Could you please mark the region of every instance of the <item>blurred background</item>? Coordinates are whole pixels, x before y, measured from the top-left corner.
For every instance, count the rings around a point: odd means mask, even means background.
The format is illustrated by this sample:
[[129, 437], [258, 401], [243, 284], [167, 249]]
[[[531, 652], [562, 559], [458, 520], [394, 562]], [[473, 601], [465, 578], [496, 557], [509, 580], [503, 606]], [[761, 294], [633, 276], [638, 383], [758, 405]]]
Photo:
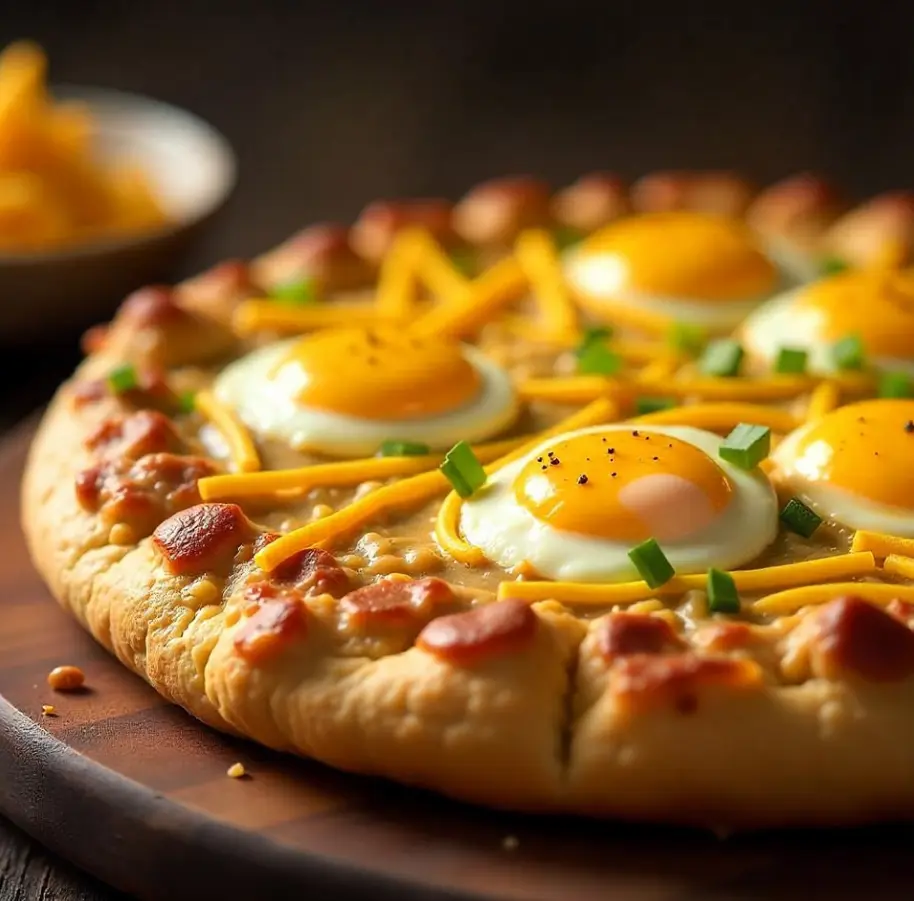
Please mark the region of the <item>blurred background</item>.
[[[615, 169], [630, 177], [658, 167], [736, 167], [764, 182], [801, 169], [821, 170], [859, 196], [910, 184], [914, 129], [914, 4], [848, 3], [845, 8], [827, 0], [757, 4], [624, 2], [499, 3], [485, 0], [294, 2], [290, 0], [161, 0], [152, 4], [133, 0], [43, 0], [39, 3], [3, 3], [0, 44], [25, 36], [41, 43], [50, 58], [50, 81], [113, 87], [147, 94], [196, 112], [224, 134], [238, 154], [241, 178], [231, 202], [196, 251], [169, 275], [175, 278], [225, 257], [255, 254], [313, 219], [352, 220], [369, 199], [414, 195], [458, 196], [480, 178], [526, 171], [561, 184], [590, 169]], [[28, 384], [3, 413], [8, 422], [42, 401], [78, 359], [75, 328], [48, 343], [8, 352]]]

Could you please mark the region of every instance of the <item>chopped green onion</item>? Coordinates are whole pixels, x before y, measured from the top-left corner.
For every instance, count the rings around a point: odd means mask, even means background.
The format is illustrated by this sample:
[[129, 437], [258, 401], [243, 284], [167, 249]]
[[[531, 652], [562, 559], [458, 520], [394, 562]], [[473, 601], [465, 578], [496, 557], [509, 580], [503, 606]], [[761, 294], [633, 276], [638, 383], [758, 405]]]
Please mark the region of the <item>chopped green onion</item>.
[[808, 355], [807, 351], [801, 348], [781, 347], [779, 350], [774, 367], [775, 372], [785, 374], [803, 374], [806, 370]]
[[677, 406], [678, 402], [676, 398], [649, 396], [639, 397], [636, 401], [636, 412], [638, 416], [669, 409]]
[[580, 243], [584, 239], [585, 235], [580, 230], [569, 227], [557, 227], [553, 233], [553, 239], [557, 249], [561, 252]]
[[864, 349], [862, 339], [858, 334], [850, 334], [842, 338], [833, 344], [831, 350], [832, 359], [838, 368], [844, 370], [858, 370], [863, 367], [864, 359]]
[[578, 354], [591, 343], [597, 341], [606, 342], [612, 338], [614, 331], [611, 326], [592, 326], [584, 329], [581, 342], [577, 349]]
[[130, 364], [124, 364], [114, 368], [108, 373], [107, 380], [111, 390], [115, 393], [120, 394], [137, 388], [139, 384], [138, 377], [135, 367]]
[[914, 386], [911, 378], [907, 373], [901, 372], [886, 372], [881, 375], [879, 379], [879, 396], [883, 398], [909, 398], [914, 396]]
[[710, 343], [705, 350], [700, 362], [700, 370], [707, 375], [723, 377], [732, 377], [738, 374], [744, 354], [742, 346], [737, 342], [731, 339], [720, 339]]
[[195, 408], [195, 402], [196, 392], [188, 390], [183, 392], [178, 396], [177, 403], [179, 412], [187, 414], [194, 412]]
[[782, 523], [791, 531], [805, 538], [811, 537], [823, 520], [812, 510], [797, 498], [793, 496], [780, 512], [779, 516]]
[[769, 428], [753, 424], [740, 423], [729, 433], [720, 446], [718, 452], [720, 457], [741, 469], [749, 471], [755, 468], [770, 452], [771, 433]]
[[430, 454], [430, 449], [428, 445], [422, 443], [405, 441], [387, 440], [382, 443], [379, 450], [379, 456], [418, 456]]
[[634, 547], [628, 554], [629, 558], [636, 568], [643, 579], [650, 588], [656, 588], [666, 583], [675, 575], [675, 571], [656, 540], [651, 538]]
[[302, 278], [285, 282], [275, 286], [267, 293], [270, 298], [279, 302], [294, 305], [304, 305], [313, 303], [317, 300], [314, 280], [307, 278]]
[[487, 476], [483, 467], [471, 448], [465, 441], [460, 441], [447, 453], [439, 468], [452, 485], [455, 491], [463, 498], [469, 497], [486, 483]]
[[596, 339], [581, 346], [577, 352], [578, 372], [588, 374], [611, 375], [616, 373], [621, 367], [621, 360], [619, 356], [610, 350], [602, 340]]
[[837, 257], [825, 257], [820, 264], [820, 273], [823, 277], [837, 274], [850, 268], [848, 263]]
[[667, 337], [667, 343], [676, 350], [694, 357], [701, 354], [707, 344], [707, 335], [703, 327], [690, 323], [676, 322], [670, 327]]
[[708, 570], [707, 590], [709, 610], [713, 613], [740, 613], [740, 599], [733, 576], [727, 572], [712, 568]]
[[449, 255], [450, 260], [454, 268], [466, 276], [473, 276], [477, 270], [477, 261], [475, 253], [470, 248], [458, 248], [451, 251]]

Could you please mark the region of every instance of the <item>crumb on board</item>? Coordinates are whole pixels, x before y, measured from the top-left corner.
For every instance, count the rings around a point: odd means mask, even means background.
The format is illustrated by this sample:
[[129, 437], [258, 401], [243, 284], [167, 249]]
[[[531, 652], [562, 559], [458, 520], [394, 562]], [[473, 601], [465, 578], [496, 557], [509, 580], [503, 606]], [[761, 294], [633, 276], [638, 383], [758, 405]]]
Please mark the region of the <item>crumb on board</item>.
[[508, 835], [503, 838], [502, 845], [503, 849], [507, 851], [515, 851], [519, 846], [519, 839], [514, 835]]
[[85, 674], [79, 667], [71, 665], [62, 665], [54, 668], [49, 674], [47, 678], [48, 685], [55, 691], [73, 691], [82, 687], [85, 682]]
[[41, 711], [43, 716], [49, 717], [52, 716], [56, 716], [56, 708], [52, 705], [42, 705]]
[[236, 762], [227, 769], [227, 775], [232, 778], [237, 779], [246, 776], [246, 770], [243, 764], [239, 762]]

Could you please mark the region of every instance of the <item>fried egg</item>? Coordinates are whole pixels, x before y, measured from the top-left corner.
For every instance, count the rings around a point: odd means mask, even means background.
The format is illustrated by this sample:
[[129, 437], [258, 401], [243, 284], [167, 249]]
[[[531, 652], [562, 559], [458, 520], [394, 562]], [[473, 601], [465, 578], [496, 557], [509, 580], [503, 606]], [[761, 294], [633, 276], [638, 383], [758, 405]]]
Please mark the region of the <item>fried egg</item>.
[[483, 488], [463, 503], [459, 525], [464, 538], [492, 561], [509, 571], [526, 564], [543, 577], [559, 580], [602, 582], [640, 578], [627, 553], [635, 546], [654, 537], [678, 573], [699, 573], [711, 567], [731, 569], [754, 559], [774, 540], [779, 525], [776, 493], [762, 472], [740, 470], [717, 456], [722, 438], [692, 427], [651, 427], [633, 429], [630, 424], [584, 428], [552, 439], [494, 473]]
[[776, 466], [773, 478], [829, 522], [853, 529], [866, 529], [914, 538], [914, 399], [877, 399], [844, 406], [802, 426], [785, 437], [772, 456]]
[[688, 211], [643, 214], [622, 219], [597, 232], [565, 257], [565, 274], [581, 307], [596, 319], [622, 322], [638, 327], [648, 317], [660, 317], [699, 326], [714, 334], [732, 330], [759, 304], [787, 286], [793, 286], [803, 280], [800, 273], [767, 252], [758, 239], [740, 220]]
[[742, 326], [739, 336], [752, 359], [769, 367], [782, 347], [802, 348], [808, 351], [807, 364], [811, 372], [827, 373], [837, 368], [831, 354], [833, 343], [847, 336], [856, 335], [861, 338], [868, 362], [878, 369], [905, 371], [914, 375], [914, 270], [859, 270], [839, 274], [787, 293], [768, 302], [753, 313]]
[[232, 408], [255, 434], [287, 443], [293, 448], [344, 457], [373, 455], [385, 440], [425, 443], [431, 450], [446, 450], [460, 440], [480, 441], [510, 426], [518, 413], [518, 402], [511, 380], [502, 369], [473, 348], [440, 338], [417, 338], [402, 330], [343, 328], [322, 331], [260, 348], [227, 366], [217, 378], [213, 389], [217, 398]]

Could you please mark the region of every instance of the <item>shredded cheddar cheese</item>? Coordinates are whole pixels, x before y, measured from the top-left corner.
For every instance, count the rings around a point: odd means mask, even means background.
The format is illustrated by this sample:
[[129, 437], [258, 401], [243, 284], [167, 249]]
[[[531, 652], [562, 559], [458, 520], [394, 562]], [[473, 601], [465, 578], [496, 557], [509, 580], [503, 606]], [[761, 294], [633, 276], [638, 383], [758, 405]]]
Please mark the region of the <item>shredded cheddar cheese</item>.
[[659, 384], [662, 384], [673, 375], [678, 366], [678, 358], [674, 355], [663, 356], [656, 359], [643, 368], [636, 376], [636, 381], [643, 384], [648, 385], [653, 389]]
[[445, 298], [444, 302], [434, 306], [413, 323], [413, 332], [422, 337], [437, 335], [453, 337], [461, 337], [482, 325], [504, 306], [522, 296], [527, 287], [527, 280], [515, 257], [506, 257], [488, 269], [471, 282], [468, 293], [462, 292], [456, 297]]
[[884, 559], [883, 570], [887, 573], [905, 578], [914, 580], [914, 558], [895, 554], [891, 554]]
[[239, 337], [248, 337], [262, 331], [273, 331], [285, 334], [294, 334], [334, 326], [367, 327], [394, 321], [381, 315], [374, 304], [339, 303], [296, 306], [285, 305], [269, 299], [253, 299], [241, 302], [232, 314], [232, 328]]
[[906, 538], [863, 530], [858, 530], [854, 536], [851, 547], [851, 551], [869, 551], [879, 558], [887, 557], [891, 555], [914, 557], [914, 538]]
[[514, 251], [519, 265], [532, 288], [534, 297], [540, 308], [548, 328], [558, 336], [578, 336], [576, 308], [565, 280], [560, 259], [553, 240], [548, 232], [539, 228], [521, 232], [516, 241]]
[[232, 463], [240, 473], [253, 473], [260, 469], [261, 461], [255, 444], [248, 430], [234, 412], [217, 400], [210, 391], [200, 391], [195, 395], [194, 402], [195, 408], [221, 433], [228, 445]]
[[840, 392], [838, 386], [832, 381], [823, 381], [813, 391], [810, 397], [805, 416], [807, 421], [818, 419], [835, 409], [838, 405], [840, 400]]
[[[268, 545], [255, 556], [255, 561], [260, 568], [270, 572], [285, 559], [301, 550], [331, 539], [363, 524], [381, 513], [426, 502], [451, 485], [437, 468], [381, 487], [328, 516], [290, 532]], [[486, 470], [491, 471], [525, 453], [527, 449], [554, 434], [603, 421], [614, 414], [615, 406], [611, 401], [599, 400], [573, 415], [552, 429], [524, 438], [519, 446], [497, 458]]]
[[433, 296], [455, 303], [466, 302], [469, 294], [471, 281], [461, 273], [441, 247], [427, 231], [420, 231], [417, 236], [418, 252], [416, 263], [418, 278]]
[[[807, 376], [774, 376], [763, 378], [734, 378], [692, 377], [676, 378], [656, 377], [662, 370], [660, 363], [661, 352], [658, 347], [652, 359], [658, 361], [658, 369], [649, 372], [647, 367], [638, 374], [638, 379], [644, 380], [646, 375], [655, 376], [650, 388], [659, 394], [680, 398], [698, 398], [706, 401], [733, 402], [776, 401], [793, 399], [814, 390], [822, 380]], [[522, 397], [532, 400], [549, 400], [561, 402], [563, 397], [573, 398], [566, 402], [581, 402], [602, 396], [626, 381], [622, 375], [611, 379], [598, 376], [572, 376], [568, 377], [529, 379], [521, 382], [518, 389]], [[858, 373], [843, 373], [829, 379], [837, 388], [852, 394], [863, 394], [873, 386], [871, 377]], [[618, 348], [623, 342], [613, 342], [610, 346], [612, 350], [625, 358]], [[643, 342], [641, 348], [652, 346], [649, 342]], [[628, 356], [629, 361], [638, 362], [633, 356]]]
[[[294, 496], [318, 487], [336, 487], [357, 485], [366, 481], [418, 474], [435, 468], [443, 460], [444, 454], [379, 457], [316, 464], [297, 468], [242, 474], [217, 475], [200, 479], [197, 484], [202, 500], [210, 501], [256, 497], [271, 497]], [[474, 453], [483, 462], [497, 458], [525, 441], [524, 437], [475, 446]]]
[[688, 425], [711, 430], [720, 430], [733, 428], [742, 421], [768, 427], [777, 432], [789, 432], [798, 425], [797, 417], [787, 411], [776, 408], [746, 403], [708, 403], [657, 411], [627, 420], [634, 423]]
[[[554, 599], [564, 603], [599, 605], [626, 603], [647, 600], [657, 596], [678, 595], [690, 590], [706, 588], [707, 574], [676, 576], [659, 588], [651, 588], [643, 581], [620, 583], [586, 583], [535, 581], [502, 582], [497, 590], [499, 599], [514, 598], [527, 601]], [[873, 554], [864, 552], [756, 569], [731, 572], [738, 590], [748, 592], [766, 591], [821, 580], [846, 578], [875, 572], [876, 566]], [[760, 602], [756, 602], [755, 609], [759, 609]]]
[[835, 582], [794, 588], [770, 595], [754, 603], [753, 608], [754, 612], [772, 615], [789, 615], [806, 606], [826, 603], [844, 595], [850, 594], [877, 605], [884, 606], [895, 599], [914, 603], [914, 586], [900, 585], [871, 582]]
[[377, 314], [393, 319], [403, 319], [412, 311], [417, 299], [417, 277], [418, 262], [425, 249], [424, 234], [421, 230], [409, 228], [397, 233], [390, 248], [383, 258], [378, 275], [376, 298]]

